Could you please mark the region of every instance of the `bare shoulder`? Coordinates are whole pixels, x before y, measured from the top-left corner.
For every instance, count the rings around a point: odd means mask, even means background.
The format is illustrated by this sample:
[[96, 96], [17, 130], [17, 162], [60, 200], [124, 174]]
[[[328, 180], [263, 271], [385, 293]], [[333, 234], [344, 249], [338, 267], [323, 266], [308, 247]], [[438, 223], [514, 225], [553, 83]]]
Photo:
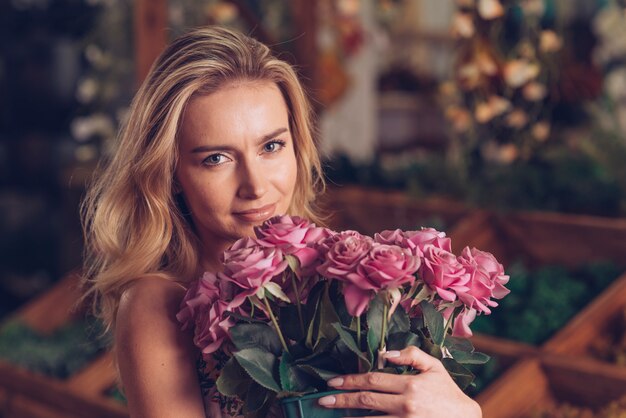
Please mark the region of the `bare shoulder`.
[[175, 315], [178, 311], [180, 303], [185, 294], [185, 290], [180, 284], [158, 277], [146, 277], [134, 281], [122, 294], [120, 300], [120, 304], [117, 316], [118, 325], [125, 326], [148, 325], [157, 321], [162, 321], [176, 323]]
[[179, 284], [160, 278], [146, 277], [135, 281], [122, 294], [117, 315], [115, 332], [116, 352], [121, 378], [128, 401], [129, 410], [132, 417], [158, 417], [163, 416], [204, 417], [202, 402], [195, 365], [199, 353], [193, 345], [191, 333], [181, 331], [176, 315], [185, 291]]

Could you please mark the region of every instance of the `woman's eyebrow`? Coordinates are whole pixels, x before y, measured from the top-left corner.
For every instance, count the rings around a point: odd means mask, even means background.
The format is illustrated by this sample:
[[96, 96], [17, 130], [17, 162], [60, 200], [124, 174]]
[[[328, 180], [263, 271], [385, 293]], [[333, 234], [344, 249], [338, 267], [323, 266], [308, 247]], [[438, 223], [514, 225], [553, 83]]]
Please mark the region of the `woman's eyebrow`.
[[[230, 145], [221, 145], [204, 145], [196, 147], [191, 150], [191, 153], [199, 153], [215, 151], [220, 150], [231, 150], [234, 148]], [[288, 131], [288, 128], [280, 128], [261, 137], [256, 143], [261, 144], [271, 139], [275, 138], [275, 137]]]

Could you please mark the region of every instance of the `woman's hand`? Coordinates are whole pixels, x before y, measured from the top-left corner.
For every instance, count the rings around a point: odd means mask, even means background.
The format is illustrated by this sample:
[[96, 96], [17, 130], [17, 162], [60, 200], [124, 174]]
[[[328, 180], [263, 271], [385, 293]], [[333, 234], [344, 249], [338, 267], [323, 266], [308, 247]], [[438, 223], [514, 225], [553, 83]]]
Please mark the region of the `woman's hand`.
[[450, 418], [482, 418], [481, 409], [477, 403], [463, 393], [454, 382], [440, 361], [414, 346], [410, 346], [401, 351], [390, 351], [385, 354], [385, 358], [397, 365], [408, 365], [422, 372], [417, 375], [397, 375], [379, 372], [341, 376], [328, 381], [328, 385], [336, 389], [347, 390], [358, 390], [358, 392], [338, 394], [321, 398], [318, 404], [330, 408], [347, 408], [370, 409], [387, 413], [388, 417], [417, 418], [445, 417]]

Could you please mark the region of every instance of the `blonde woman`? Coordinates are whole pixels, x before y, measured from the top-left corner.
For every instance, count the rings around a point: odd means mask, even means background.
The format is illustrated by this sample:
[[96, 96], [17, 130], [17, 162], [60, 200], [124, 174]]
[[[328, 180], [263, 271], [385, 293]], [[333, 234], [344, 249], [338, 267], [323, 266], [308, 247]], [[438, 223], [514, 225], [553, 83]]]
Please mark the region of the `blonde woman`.
[[[220, 28], [196, 29], [174, 41], [160, 56], [133, 101], [128, 119], [120, 134], [117, 150], [96, 177], [84, 202], [82, 211], [87, 247], [86, 268], [87, 296], [94, 299], [94, 306], [114, 337], [114, 350], [131, 417], [203, 417], [221, 414], [204, 407], [196, 369], [197, 351], [188, 332], [182, 332], [175, 316], [188, 283], [204, 271], [219, 269], [219, 254], [236, 239], [253, 234], [253, 227], [276, 214], [295, 214], [319, 221], [312, 202], [323, 184], [319, 159], [311, 133], [311, 109], [293, 68], [273, 56], [266, 46], [246, 36]], [[373, 374], [346, 376], [333, 382], [336, 388], [360, 390], [320, 400], [328, 408], [343, 407], [372, 408], [396, 417], [480, 417], [480, 407], [457, 388], [439, 361], [415, 348], [402, 351], [394, 363], [413, 365], [424, 372], [416, 376]]]

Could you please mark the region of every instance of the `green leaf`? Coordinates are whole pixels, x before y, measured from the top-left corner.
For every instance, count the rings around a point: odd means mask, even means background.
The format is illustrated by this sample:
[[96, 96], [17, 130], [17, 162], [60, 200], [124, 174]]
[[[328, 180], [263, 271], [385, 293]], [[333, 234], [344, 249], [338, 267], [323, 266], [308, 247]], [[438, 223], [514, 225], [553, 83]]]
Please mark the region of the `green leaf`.
[[430, 355], [440, 360], [443, 358], [443, 354], [440, 345], [434, 344], [432, 340], [428, 338], [420, 331], [417, 335], [421, 337], [422, 342], [421, 349]]
[[300, 263], [298, 258], [292, 255], [286, 255], [285, 258], [292, 272], [294, 272], [298, 271], [300, 267]]
[[280, 392], [280, 385], [275, 377], [278, 367], [278, 360], [272, 353], [256, 348], [248, 348], [234, 353], [234, 356], [252, 379], [262, 386], [275, 392]]
[[346, 345], [350, 350], [365, 362], [366, 362], [368, 371], [371, 366], [371, 364], [368, 359], [364, 354], [359, 348], [354, 338], [351, 333], [347, 330], [339, 323], [332, 323], [333, 326], [337, 332], [340, 338]]
[[402, 306], [398, 305], [391, 318], [388, 325], [388, 333], [402, 332], [406, 332], [410, 330], [410, 322], [409, 317], [406, 312]]
[[417, 347], [421, 347], [421, 338], [417, 335], [413, 333], [409, 332], [397, 332], [395, 333], [389, 334], [387, 341], [387, 350], [401, 350], [407, 347], [412, 345]]
[[266, 322], [258, 319], [247, 317], [237, 313], [228, 311], [224, 313], [226, 316], [234, 318], [237, 322], [253, 323], [266, 324]]
[[312, 349], [317, 341], [317, 338], [319, 326], [319, 313], [322, 296], [326, 283], [324, 282], [318, 282], [313, 288], [309, 294], [306, 307], [307, 317], [308, 315], [307, 322], [309, 326], [307, 330], [306, 342], [306, 346]]
[[471, 371], [464, 367], [453, 359], [449, 358], [444, 358], [442, 362], [444, 366], [457, 385], [463, 390], [464, 390], [471, 384], [475, 377]]
[[233, 326], [230, 330], [231, 338], [237, 349], [242, 350], [248, 348], [259, 348], [278, 356], [279, 356], [283, 349], [279, 338], [275, 330], [267, 324], [244, 324], [246, 323]]
[[216, 383], [218, 391], [225, 396], [240, 396], [247, 391], [249, 386], [252, 381], [250, 377], [237, 361], [233, 358], [230, 358], [221, 371]]
[[423, 301], [419, 303], [423, 313], [424, 321], [425, 325], [428, 330], [434, 344], [441, 346], [444, 340], [445, 334], [444, 336], [445, 328], [444, 319], [441, 313], [436, 310], [434, 306], [430, 303], [426, 301]]
[[372, 354], [377, 352], [379, 348], [381, 339], [383, 314], [384, 303], [379, 294], [372, 301], [367, 312], [367, 325], [368, 327], [367, 338], [369, 350]]
[[462, 351], [450, 350], [450, 354], [453, 356], [454, 360], [461, 364], [485, 364], [490, 360], [490, 356], [480, 352], [470, 352]]
[[337, 333], [333, 325], [335, 323], [340, 323], [341, 321], [334, 307], [329, 294], [329, 287], [327, 287], [323, 293], [320, 303], [320, 322], [319, 333], [317, 340], [324, 338], [331, 340], [335, 339], [337, 337]]
[[302, 365], [297, 365], [296, 367], [301, 370], [317, 378], [324, 382], [330, 379], [339, 375], [339, 373], [333, 371], [327, 370], [322, 369], [311, 366], [311, 365], [304, 364]]
[[444, 346], [445, 346], [451, 350], [459, 351], [474, 352], [474, 347], [470, 340], [466, 338], [454, 337], [450, 335], [447, 335], [444, 342]]
[[268, 400], [269, 391], [260, 385], [255, 382], [251, 382], [251, 385], [246, 393], [244, 402], [243, 411], [246, 415], [247, 414], [253, 413], [262, 409], [265, 404]]
[[330, 299], [341, 321], [342, 325], [349, 326], [354, 318], [348, 312], [347, 308], [345, 304], [345, 298], [341, 290], [339, 280], [333, 280], [330, 287], [329, 292]]
[[[291, 304], [279, 308], [279, 323], [285, 337], [295, 341], [299, 341], [305, 337], [303, 334], [299, 324], [297, 306]], [[303, 316], [306, 316], [306, 306], [302, 304]]]

